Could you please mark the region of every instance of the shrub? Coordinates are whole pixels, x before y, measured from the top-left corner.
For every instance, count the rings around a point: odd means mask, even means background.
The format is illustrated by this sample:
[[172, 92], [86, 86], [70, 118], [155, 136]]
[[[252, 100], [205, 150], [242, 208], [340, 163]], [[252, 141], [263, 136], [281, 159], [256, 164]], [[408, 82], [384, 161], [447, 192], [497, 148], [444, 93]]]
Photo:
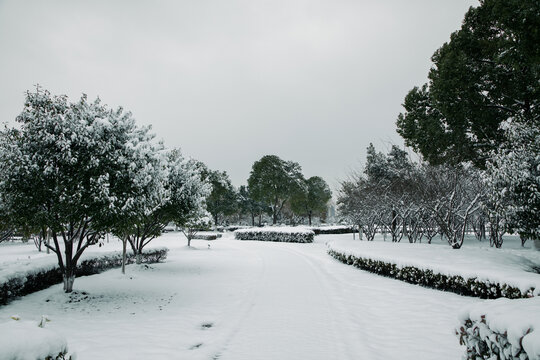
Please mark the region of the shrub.
[[354, 226], [323, 226], [319, 227], [313, 227], [309, 228], [315, 233], [315, 235], [336, 234], [344, 234], [356, 232], [353, 227]]
[[460, 344], [466, 347], [465, 359], [473, 360], [482, 359], [516, 359], [523, 360], [540, 358], [540, 319], [538, 309], [540, 305], [540, 298], [536, 297], [532, 299], [511, 300], [503, 299], [488, 303], [482, 303], [474, 305], [461, 316], [460, 325], [456, 330]]
[[192, 236], [192, 239], [207, 240], [215, 240], [222, 237], [222, 234], [203, 234], [199, 233]]
[[313, 243], [314, 232], [305, 228], [283, 227], [267, 227], [261, 228], [242, 229], [234, 231], [236, 240], [254, 240], [261, 241], [284, 242], [307, 243]]
[[[0, 284], [0, 304], [6, 304], [12, 299], [45, 289], [63, 281], [62, 274], [59, 267], [50, 267], [37, 268], [25, 273], [18, 273], [10, 277]], [[97, 274], [110, 269], [120, 267], [122, 263], [122, 253], [114, 253], [112, 254], [101, 255], [91, 258], [87, 258], [80, 262], [76, 272], [77, 277]], [[158, 248], [154, 249], [150, 249], [142, 254], [142, 263], [154, 263], [159, 262], [165, 259], [167, 255], [168, 249], [164, 248]], [[131, 252], [127, 252], [127, 264], [135, 263], [135, 255]]]
[[532, 288], [527, 291], [523, 292], [518, 288], [504, 283], [492, 282], [475, 278], [465, 278], [459, 275], [448, 275], [435, 272], [432, 270], [422, 269], [412, 266], [405, 266], [401, 267], [395, 264], [379, 260], [375, 260], [352, 255], [347, 255], [333, 249], [329, 249], [328, 254], [338, 260], [346, 264], [380, 275], [404, 281], [413, 284], [445, 291], [453, 292], [461, 295], [472, 296], [488, 299], [494, 299], [502, 297], [513, 299], [522, 298], [527, 298], [533, 296], [535, 288]]
[[0, 340], [0, 359], [22, 359], [53, 360], [70, 359], [73, 357], [68, 354], [68, 348], [66, 339], [57, 333], [49, 329], [44, 327], [43, 320], [41, 323], [29, 321], [16, 320], [0, 324], [0, 333], [2, 333]]

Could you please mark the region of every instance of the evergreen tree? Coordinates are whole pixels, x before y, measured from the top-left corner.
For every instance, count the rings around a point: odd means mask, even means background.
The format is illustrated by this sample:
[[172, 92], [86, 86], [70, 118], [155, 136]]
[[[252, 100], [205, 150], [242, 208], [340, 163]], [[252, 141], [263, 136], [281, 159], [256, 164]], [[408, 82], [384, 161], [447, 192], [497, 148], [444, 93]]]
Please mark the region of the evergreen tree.
[[212, 186], [212, 190], [206, 201], [208, 211], [212, 216], [216, 226], [220, 224], [222, 217], [234, 214], [237, 210], [238, 196], [236, 190], [235, 190], [227, 173], [218, 171], [209, 171], [208, 180]]
[[535, 125], [510, 123], [506, 130], [506, 135], [510, 140], [509, 144], [495, 151], [492, 159], [488, 162], [486, 181], [489, 191], [488, 209], [495, 211], [498, 216], [504, 219], [508, 226], [508, 230], [518, 232], [524, 240], [529, 239], [540, 240], [540, 222], [539, 218], [540, 210], [540, 127]]
[[304, 187], [304, 181], [301, 172], [301, 168], [298, 163], [290, 161], [285, 161], [274, 155], [266, 155], [254, 163], [248, 181], [248, 186], [254, 200], [259, 201], [266, 204], [270, 207], [272, 212], [273, 224], [276, 224], [279, 216], [285, 204], [299, 188]]
[[450, 41], [437, 50], [432, 58], [433, 66], [429, 75], [429, 83], [420, 88], [413, 88], [406, 97], [404, 104], [405, 111], [397, 120], [398, 133], [405, 139], [407, 145], [420, 152], [432, 164], [471, 162], [482, 169], [491, 151], [507, 140], [499, 124], [508, 119], [523, 123], [540, 122], [540, 30], [540, 2], [527, 0], [480, 0], [480, 6], [468, 10], [460, 30], [452, 34]]
[[132, 125], [131, 115], [120, 110], [110, 111], [97, 100], [89, 103], [85, 95], [76, 103], [69, 103], [66, 96], [54, 96], [38, 87], [34, 93], [27, 93], [23, 111], [16, 119], [20, 124], [20, 130], [11, 129], [0, 146], [0, 161], [2, 168], [0, 175], [0, 195], [10, 217], [26, 227], [49, 229], [54, 245], [45, 244], [57, 255], [59, 266], [63, 274], [65, 292], [72, 291], [77, 264], [85, 249], [96, 243], [110, 227], [112, 219], [117, 219], [123, 207], [128, 206], [131, 198], [122, 195], [126, 188], [118, 185], [126, 174], [123, 159], [129, 152], [131, 138], [122, 130]]
[[308, 224], [312, 226], [312, 218], [314, 214], [320, 214], [326, 211], [328, 202], [332, 196], [331, 191], [327, 183], [321, 177], [313, 176], [306, 180], [305, 181], [305, 186], [299, 188], [297, 192], [293, 196], [291, 200], [291, 208], [295, 214], [308, 216]]

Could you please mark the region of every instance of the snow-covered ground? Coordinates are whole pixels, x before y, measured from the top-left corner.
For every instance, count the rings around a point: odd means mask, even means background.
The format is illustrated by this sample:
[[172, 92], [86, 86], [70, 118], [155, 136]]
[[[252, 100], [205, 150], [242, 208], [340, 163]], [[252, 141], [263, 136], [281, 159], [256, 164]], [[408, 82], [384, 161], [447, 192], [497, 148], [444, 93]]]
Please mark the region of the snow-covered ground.
[[[151, 246], [166, 246], [171, 250], [165, 263], [148, 266], [129, 265], [125, 277], [116, 269], [97, 275], [76, 279], [73, 294], [63, 294], [61, 284], [28, 296], [0, 308], [0, 323], [11, 321], [10, 316], [16, 314], [23, 320], [38, 321], [44, 314], [51, 320], [46, 327], [66, 337], [71, 352], [75, 351], [79, 360], [100, 358], [123, 359], [360, 359], [459, 359], [463, 352], [454, 333], [461, 311], [470, 305], [477, 304], [482, 300], [424, 288], [371, 274], [342, 264], [326, 254], [326, 241], [351, 239], [351, 234], [317, 236], [313, 244], [275, 243], [233, 240], [231, 233], [226, 233], [222, 239], [211, 241], [193, 240], [193, 248], [186, 248], [186, 238], [179, 233], [168, 233], [153, 242]], [[28, 261], [28, 256], [47, 257], [39, 254], [29, 245], [24, 251], [9, 245], [0, 247], [0, 266], [8, 266], [17, 257], [22, 261]], [[98, 251], [109, 251], [121, 245], [112, 240]]]

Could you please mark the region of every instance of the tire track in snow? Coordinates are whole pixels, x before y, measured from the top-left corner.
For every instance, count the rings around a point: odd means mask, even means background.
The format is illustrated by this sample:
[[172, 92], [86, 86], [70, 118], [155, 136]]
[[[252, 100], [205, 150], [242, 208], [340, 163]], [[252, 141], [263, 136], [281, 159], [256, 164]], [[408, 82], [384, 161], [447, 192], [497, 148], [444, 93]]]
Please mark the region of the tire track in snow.
[[318, 359], [353, 359], [357, 357], [347, 353], [350, 347], [344, 342], [343, 335], [336, 320], [336, 316], [333, 310], [332, 297], [328, 297], [329, 286], [320, 279], [321, 275], [317, 267], [302, 255], [277, 244], [243, 242], [242, 247], [259, 254], [265, 264], [263, 276], [253, 292], [255, 296], [252, 302], [253, 306], [245, 313], [244, 318], [235, 329], [218, 359], [245, 359], [249, 358], [266, 359], [297, 359], [301, 358]]

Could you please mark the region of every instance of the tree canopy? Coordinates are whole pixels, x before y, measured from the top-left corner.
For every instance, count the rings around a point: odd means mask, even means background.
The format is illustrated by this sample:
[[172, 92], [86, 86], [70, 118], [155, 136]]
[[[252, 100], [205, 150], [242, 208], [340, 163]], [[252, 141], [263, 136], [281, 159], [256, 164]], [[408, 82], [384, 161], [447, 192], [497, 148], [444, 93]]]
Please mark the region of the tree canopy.
[[266, 155], [254, 163], [248, 181], [248, 186], [253, 199], [264, 203], [272, 208], [273, 223], [276, 224], [279, 216], [285, 204], [298, 189], [304, 187], [304, 179], [302, 174], [300, 164], [290, 161], [285, 161], [274, 155]]
[[427, 84], [412, 89], [405, 98], [404, 104], [405, 112], [399, 115], [397, 122], [398, 132], [413, 149], [419, 152], [432, 164], [471, 162], [483, 169], [490, 152], [508, 139], [500, 126], [501, 122], [510, 119], [519, 122], [540, 122], [540, 15], [540, 2], [528, 0], [481, 0], [478, 7], [469, 9], [465, 16], [461, 29], [453, 33], [450, 40], [435, 52], [432, 58], [433, 64]]
[[292, 196], [291, 203], [291, 207], [294, 212], [300, 215], [306, 215], [308, 218], [308, 224], [312, 225], [312, 216], [318, 213], [322, 213], [326, 211], [328, 202], [331, 199], [332, 195], [331, 191], [327, 183], [321, 177], [313, 176], [306, 180], [305, 181], [305, 186], [299, 188], [299, 191]]

